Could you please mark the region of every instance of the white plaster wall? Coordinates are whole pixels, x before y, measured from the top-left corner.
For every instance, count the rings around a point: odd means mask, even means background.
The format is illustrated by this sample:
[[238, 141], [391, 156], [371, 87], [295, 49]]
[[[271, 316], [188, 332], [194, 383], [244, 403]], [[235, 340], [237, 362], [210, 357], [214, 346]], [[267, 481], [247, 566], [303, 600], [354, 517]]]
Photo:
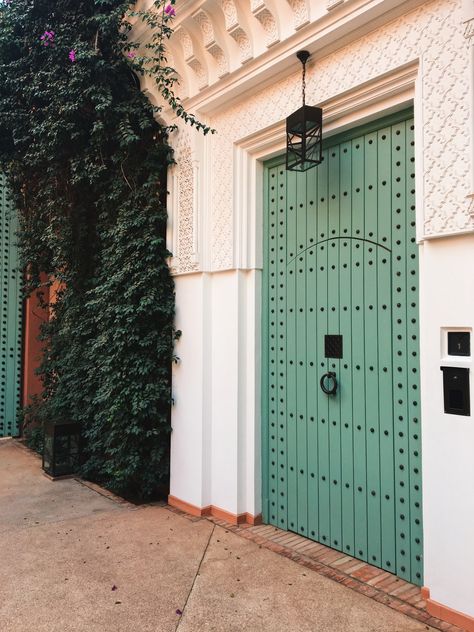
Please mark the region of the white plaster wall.
[[254, 388], [260, 377], [260, 330], [256, 317], [260, 310], [261, 276], [259, 271], [234, 271], [186, 275], [176, 278], [177, 313], [177, 328], [184, 332], [175, 348], [179, 361], [173, 372], [173, 391], [175, 399], [172, 414], [172, 460], [170, 494], [200, 508], [212, 505], [235, 514], [249, 513], [254, 516], [261, 512], [260, 432], [260, 405], [259, 388]]
[[[474, 617], [474, 417], [444, 414], [442, 373], [439, 366], [451, 364], [442, 360], [441, 327], [474, 328], [474, 235], [425, 242], [422, 248], [420, 278], [422, 291], [421, 298], [421, 373], [424, 545], [425, 585], [431, 589], [431, 599]], [[471, 371], [471, 411], [474, 410], [474, 381]], [[460, 362], [464, 366], [472, 366], [472, 362]]]
[[208, 359], [211, 351], [211, 338], [212, 322], [208, 309], [210, 297], [210, 281], [207, 275], [195, 274], [176, 278], [176, 303], [177, 307], [176, 322], [177, 329], [182, 331], [182, 335], [176, 345], [177, 364], [173, 366], [173, 391], [171, 453], [171, 467], [170, 494], [197, 507], [205, 507], [211, 504], [210, 489], [211, 457], [210, 452], [212, 439], [211, 418], [211, 377]]
[[211, 489], [213, 505], [237, 513], [238, 499], [239, 436], [238, 431], [238, 399], [239, 377], [238, 373], [239, 343], [239, 310], [238, 306], [239, 292], [239, 275], [236, 271], [212, 275], [212, 300], [213, 342], [211, 358], [212, 392], [212, 416], [213, 434], [212, 457], [212, 476]]

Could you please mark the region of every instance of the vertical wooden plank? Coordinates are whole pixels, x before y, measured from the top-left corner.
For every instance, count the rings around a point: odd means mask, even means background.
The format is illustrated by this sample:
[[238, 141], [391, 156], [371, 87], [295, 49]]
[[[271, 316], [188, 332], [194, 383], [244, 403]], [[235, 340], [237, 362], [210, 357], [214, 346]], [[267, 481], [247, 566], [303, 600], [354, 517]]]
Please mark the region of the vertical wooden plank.
[[278, 356], [277, 345], [278, 293], [277, 289], [278, 261], [277, 220], [278, 212], [278, 167], [269, 170], [268, 194], [267, 201], [268, 205], [267, 218], [267, 258], [265, 262], [265, 275], [268, 294], [268, 328], [266, 333], [268, 356], [268, 368], [266, 372], [267, 376], [268, 410], [267, 424], [268, 434], [266, 449], [268, 453], [268, 513], [265, 520], [278, 527], [278, 456], [277, 452], [278, 442], [277, 430], [279, 417], [278, 402]]
[[[329, 174], [328, 197], [329, 208], [328, 213], [329, 238], [328, 247], [328, 329], [325, 333], [329, 335], [338, 335], [340, 331], [339, 313], [340, 305], [339, 271], [340, 229], [339, 209], [340, 201], [340, 149], [338, 145], [328, 149]], [[333, 396], [327, 396], [329, 408], [328, 416], [329, 428], [330, 491], [331, 521], [330, 545], [335, 548], [342, 549], [342, 501], [341, 482], [342, 468], [341, 461], [340, 392]], [[329, 370], [335, 372], [338, 380], [340, 381], [340, 359], [331, 358], [326, 361]]]
[[351, 252], [352, 214], [351, 192], [352, 184], [352, 144], [348, 142], [341, 145], [340, 164], [340, 230], [342, 237], [340, 247], [339, 283], [340, 287], [340, 333], [343, 337], [343, 359], [340, 365], [340, 386], [339, 390], [341, 418], [341, 479], [342, 513], [342, 534], [343, 550], [350, 555], [354, 555], [354, 483], [353, 479], [354, 457], [352, 413], [352, 354], [351, 331], [351, 275], [352, 271]]
[[408, 385], [408, 441], [410, 482], [409, 480], [410, 502], [410, 555], [411, 581], [420, 585], [423, 583], [422, 536], [422, 490], [421, 467], [421, 427], [419, 361], [419, 289], [418, 249], [416, 241], [415, 202], [414, 135], [414, 121], [410, 120], [405, 122], [406, 142], [406, 185], [407, 257], [408, 275], [406, 288], [407, 296], [407, 362], [408, 374], [407, 379]]
[[263, 209], [263, 263], [262, 286], [262, 340], [261, 344], [262, 354], [262, 373], [261, 377], [262, 399], [262, 446], [261, 450], [262, 468], [262, 518], [265, 523], [270, 522], [269, 503], [269, 480], [270, 476], [269, 457], [270, 452], [269, 447], [270, 409], [270, 373], [274, 368], [274, 359], [272, 370], [269, 352], [269, 331], [270, 327], [269, 318], [270, 313], [269, 296], [269, 272], [268, 268], [270, 259], [269, 244], [269, 223], [270, 207], [269, 203], [270, 181], [271, 176], [269, 168], [264, 170]]
[[394, 464], [393, 411], [392, 334], [391, 259], [391, 178], [391, 128], [384, 128], [378, 132], [378, 223], [379, 231], [378, 242], [383, 247], [378, 249], [377, 258], [377, 270], [379, 299], [378, 306], [379, 402], [380, 436], [380, 478], [381, 508], [382, 568], [392, 572], [395, 567], [395, 545]]
[[377, 133], [373, 132], [365, 136], [365, 205], [364, 284], [365, 363], [366, 431], [367, 477], [368, 562], [377, 565], [381, 564], [380, 485], [379, 407], [378, 324], [377, 251], [378, 227], [378, 171], [377, 148]]
[[392, 289], [393, 313], [394, 352], [393, 363], [394, 414], [395, 482], [396, 542], [397, 551], [396, 574], [409, 581], [411, 577], [410, 560], [410, 527], [408, 518], [409, 504], [409, 466], [408, 443], [407, 340], [406, 272], [406, 171], [405, 167], [406, 153], [405, 124], [401, 123], [392, 126], [392, 171], [394, 178], [392, 189], [392, 241], [393, 285]]
[[318, 432], [319, 494], [319, 525], [320, 541], [325, 544], [330, 544], [330, 499], [329, 482], [330, 478], [329, 463], [329, 441], [328, 418], [329, 409], [327, 396], [319, 389], [319, 379], [327, 370], [327, 364], [324, 354], [324, 336], [327, 331], [328, 322], [327, 309], [327, 296], [328, 236], [328, 150], [323, 151], [324, 162], [318, 167], [318, 206], [317, 221], [319, 245], [317, 247], [317, 280], [316, 284], [317, 302], [317, 344], [318, 366], [318, 383], [317, 388], [318, 396]]
[[287, 363], [286, 367], [287, 377], [287, 431], [288, 453], [288, 528], [293, 531], [298, 531], [298, 445], [297, 441], [298, 427], [297, 376], [298, 355], [297, 350], [297, 286], [299, 281], [297, 271], [297, 261], [295, 257], [287, 266], [288, 281], [287, 294]]
[[296, 338], [297, 360], [297, 416], [296, 420], [297, 434], [297, 497], [298, 513], [297, 531], [302, 535], [308, 535], [308, 511], [307, 504], [308, 488], [307, 447], [307, 404], [306, 397], [307, 363], [306, 314], [307, 307], [306, 302], [306, 283], [307, 265], [305, 248], [307, 244], [307, 201], [306, 197], [307, 189], [307, 173], [297, 174], [297, 239], [298, 253], [296, 261], [296, 276], [297, 280], [296, 297]]
[[306, 326], [307, 348], [307, 399], [308, 469], [308, 532], [310, 537], [316, 540], [319, 536], [318, 517], [319, 494], [318, 479], [318, 412], [317, 405], [319, 385], [318, 378], [317, 333], [317, 299], [316, 290], [317, 268], [317, 245], [309, 248], [307, 255], [306, 291], [307, 309]]
[[[288, 351], [285, 369], [287, 376], [287, 413], [286, 417], [288, 450], [288, 528], [296, 531], [298, 522], [298, 494], [297, 437], [297, 374], [296, 323], [296, 295], [297, 281], [296, 268], [297, 246], [297, 217], [298, 213], [297, 200], [297, 173], [287, 172], [287, 198], [288, 246], [286, 270], [288, 287], [287, 292], [286, 325], [287, 347]], [[279, 370], [284, 370], [281, 364]]]
[[308, 517], [307, 498], [308, 494], [307, 441], [307, 404], [306, 397], [307, 375], [307, 342], [306, 333], [307, 329], [306, 322], [306, 272], [307, 268], [306, 255], [304, 250], [297, 258], [296, 265], [297, 288], [296, 293], [296, 343], [297, 365], [297, 413], [296, 417], [297, 435], [297, 468], [298, 486], [297, 490], [298, 504], [298, 520], [297, 531], [302, 535], [308, 535]]
[[289, 171], [287, 173], [287, 199], [286, 203], [287, 217], [287, 261], [293, 260], [297, 255], [298, 250], [297, 247], [297, 197], [296, 193], [297, 179], [297, 173]]
[[365, 369], [365, 336], [363, 299], [364, 293], [364, 258], [363, 247], [365, 192], [364, 187], [364, 141], [363, 136], [352, 140], [352, 233], [353, 237], [351, 250], [352, 268], [351, 291], [353, 299], [351, 307], [352, 325], [351, 331], [352, 345], [352, 372], [353, 418], [354, 467], [354, 553], [356, 557], [367, 560], [367, 482], [365, 430], [366, 426]]
[[277, 320], [278, 382], [278, 426], [277, 430], [278, 442], [277, 452], [278, 462], [278, 526], [283, 529], [288, 529], [288, 480], [287, 476], [288, 470], [287, 443], [287, 381], [286, 376], [287, 354], [287, 342], [286, 319], [287, 301], [286, 288], [287, 276], [286, 272], [287, 250], [286, 199], [287, 192], [286, 187], [286, 171], [283, 166], [278, 166], [278, 199], [277, 222], [278, 264], [277, 287], [278, 293]]
[[306, 221], [307, 225], [306, 242], [306, 247], [314, 246], [318, 242], [317, 231], [317, 173], [318, 169], [310, 169], [306, 174], [306, 207], [307, 211], [306, 213], [307, 217]]

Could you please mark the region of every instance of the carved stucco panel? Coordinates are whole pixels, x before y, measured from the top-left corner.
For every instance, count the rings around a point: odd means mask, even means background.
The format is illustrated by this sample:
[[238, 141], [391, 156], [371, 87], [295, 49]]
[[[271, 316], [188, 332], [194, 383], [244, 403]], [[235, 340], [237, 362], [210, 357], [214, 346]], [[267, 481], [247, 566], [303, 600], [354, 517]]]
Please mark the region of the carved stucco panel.
[[228, 61], [226, 56], [222, 49], [216, 44], [207, 47], [208, 52], [213, 56], [216, 61], [218, 68], [218, 76], [221, 77], [228, 73], [229, 71], [228, 65]]
[[179, 175], [178, 183], [179, 191], [175, 192], [179, 200], [177, 228], [178, 233], [176, 241], [177, 251], [172, 260], [172, 269], [174, 273], [183, 273], [195, 271], [198, 267], [195, 261], [194, 245], [195, 241], [194, 200], [195, 200], [193, 158], [192, 142], [188, 130], [184, 129], [178, 132], [174, 140], [174, 156], [177, 163], [176, 171]]
[[186, 62], [196, 75], [198, 88], [201, 89], [208, 85], [207, 69], [195, 55], [192, 40], [188, 32], [183, 27], [179, 27], [175, 32], [175, 33], [181, 44]]
[[240, 60], [242, 64], [243, 64], [253, 58], [252, 46], [251, 42], [246, 32], [240, 27], [237, 27], [229, 31], [229, 33], [236, 42], [240, 50]]
[[228, 60], [226, 55], [223, 50], [216, 41], [213, 25], [209, 17], [206, 12], [201, 9], [192, 16], [200, 26], [203, 38], [203, 43], [206, 49], [215, 60], [218, 66], [218, 76], [221, 77], [228, 73]]
[[265, 32], [266, 36], [266, 43], [267, 47], [271, 46], [279, 41], [278, 27], [277, 26], [276, 21], [272, 13], [264, 7], [258, 10], [254, 11], [254, 15], [259, 22], [262, 26]]
[[202, 33], [204, 46], [208, 47], [207, 46], [212, 44], [215, 42], [215, 38], [213, 26], [211, 21], [206, 13], [201, 9], [192, 15], [199, 25]]
[[287, 0], [287, 1], [294, 13], [294, 24], [296, 30], [300, 28], [309, 22], [309, 11], [308, 4], [307, 0]]
[[241, 63], [245, 63], [251, 59], [253, 55], [252, 48], [252, 43], [247, 33], [240, 24], [236, 5], [234, 0], [221, 0], [221, 5], [225, 20], [225, 25], [228, 32], [237, 44], [240, 50], [240, 59]]
[[221, 6], [224, 14], [225, 20], [226, 29], [229, 30], [235, 28], [238, 24], [238, 17], [237, 10], [235, 5], [234, 0], [221, 0]]

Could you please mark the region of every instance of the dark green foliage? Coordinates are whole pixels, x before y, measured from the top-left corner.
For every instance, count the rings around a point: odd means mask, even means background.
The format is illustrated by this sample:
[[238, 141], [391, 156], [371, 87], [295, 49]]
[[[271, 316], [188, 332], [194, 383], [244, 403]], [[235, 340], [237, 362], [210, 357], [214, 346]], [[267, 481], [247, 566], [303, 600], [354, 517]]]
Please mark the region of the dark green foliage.
[[40, 426], [29, 429], [27, 429], [24, 434], [27, 446], [32, 450], [40, 454], [42, 454], [44, 442], [44, 435], [43, 428]]
[[[168, 477], [169, 448], [170, 367], [173, 351], [174, 291], [167, 264], [166, 235], [166, 168], [173, 159], [167, 141], [169, 131], [156, 121], [157, 111], [139, 89], [137, 73], [152, 73], [160, 91], [181, 117], [207, 133], [207, 129], [186, 113], [172, 94], [173, 72], [165, 63], [163, 41], [172, 31], [161, 0], [150, 11], [132, 16], [152, 24], [156, 32], [143, 58], [135, 54], [139, 47], [129, 40], [129, 3], [118, 0], [16, 0], [0, 5], [0, 167], [7, 172], [20, 217], [20, 243], [22, 263], [28, 271], [27, 292], [54, 282], [59, 291], [50, 307], [53, 317], [42, 333], [48, 349], [40, 372], [46, 390], [35, 412], [38, 420], [81, 420], [86, 442], [85, 474], [118, 492], [148, 498]], [[49, 34], [41, 41], [44, 31], [54, 32], [54, 47]]]
[[23, 409], [19, 411], [18, 417], [18, 421], [22, 430], [23, 437], [28, 447], [34, 451], [41, 454], [43, 450], [44, 440], [44, 431], [42, 425], [38, 425], [36, 421], [36, 411], [38, 406], [41, 406], [41, 399], [36, 396], [32, 396], [32, 401], [28, 409]]

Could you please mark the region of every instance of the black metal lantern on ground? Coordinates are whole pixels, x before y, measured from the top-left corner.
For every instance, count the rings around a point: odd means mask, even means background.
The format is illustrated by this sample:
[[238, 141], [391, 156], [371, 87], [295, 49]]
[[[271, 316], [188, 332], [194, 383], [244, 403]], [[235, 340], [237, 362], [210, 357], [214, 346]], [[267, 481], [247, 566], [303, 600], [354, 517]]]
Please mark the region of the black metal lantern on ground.
[[81, 459], [81, 424], [76, 422], [69, 422], [55, 423], [49, 422], [44, 425], [43, 469], [46, 474], [53, 478], [72, 475], [78, 471]]
[[287, 142], [286, 169], [294, 171], [305, 171], [322, 162], [322, 108], [307, 106], [305, 102], [306, 80], [306, 63], [310, 55], [309, 51], [299, 51], [296, 55], [303, 65], [302, 86], [303, 106], [288, 117], [286, 121]]

